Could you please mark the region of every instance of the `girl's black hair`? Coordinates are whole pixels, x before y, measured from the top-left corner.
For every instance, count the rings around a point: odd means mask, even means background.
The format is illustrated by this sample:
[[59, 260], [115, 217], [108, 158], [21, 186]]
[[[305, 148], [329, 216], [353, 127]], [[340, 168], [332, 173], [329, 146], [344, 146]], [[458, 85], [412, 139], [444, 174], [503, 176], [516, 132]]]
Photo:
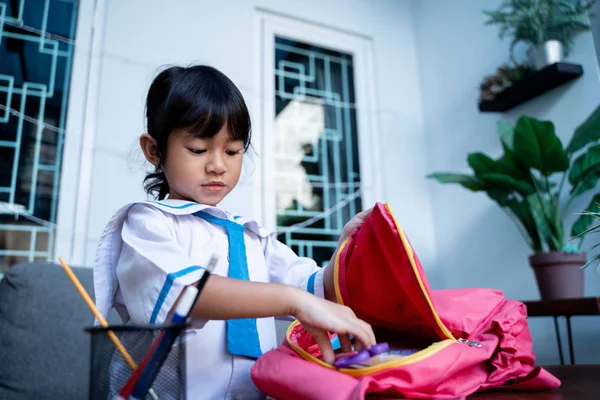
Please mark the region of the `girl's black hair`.
[[250, 146], [251, 134], [250, 116], [242, 94], [229, 78], [213, 67], [199, 65], [188, 67], [169, 67], [156, 76], [149, 89], [146, 102], [147, 132], [156, 140], [161, 162], [144, 180], [144, 187], [147, 193], [153, 195], [159, 200], [164, 199], [170, 190], [163, 169], [166, 154], [168, 137], [174, 129], [185, 128], [189, 133], [201, 138], [213, 138], [226, 123], [233, 140], [243, 140], [245, 151]]

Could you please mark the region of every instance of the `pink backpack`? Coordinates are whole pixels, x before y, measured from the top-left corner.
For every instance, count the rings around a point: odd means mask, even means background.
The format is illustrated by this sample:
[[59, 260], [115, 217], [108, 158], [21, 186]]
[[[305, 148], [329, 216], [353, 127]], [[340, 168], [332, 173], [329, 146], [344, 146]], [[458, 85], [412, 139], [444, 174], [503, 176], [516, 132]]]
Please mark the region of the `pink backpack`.
[[283, 343], [258, 359], [252, 370], [252, 380], [260, 390], [272, 397], [285, 400], [304, 399], [365, 399], [366, 394], [376, 394], [383, 397], [457, 399], [485, 389], [544, 390], [558, 388], [560, 381], [542, 368], [536, 367], [525, 307], [522, 303], [505, 299], [501, 291], [485, 289], [430, 290], [421, 265], [407, 238], [393, 216], [389, 206], [377, 203], [366, 222], [349, 237], [338, 254], [334, 268], [337, 301], [352, 308], [357, 316], [373, 325], [379, 342], [387, 342], [398, 351], [394, 354], [408, 354], [378, 364], [338, 370], [323, 362], [314, 340], [297, 321], [290, 326]]

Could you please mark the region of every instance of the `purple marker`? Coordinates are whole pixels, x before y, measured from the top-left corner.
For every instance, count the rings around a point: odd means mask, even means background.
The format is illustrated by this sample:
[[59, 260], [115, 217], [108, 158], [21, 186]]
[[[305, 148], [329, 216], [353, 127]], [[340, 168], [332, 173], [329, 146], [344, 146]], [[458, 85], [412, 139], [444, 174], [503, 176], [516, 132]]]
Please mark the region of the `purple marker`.
[[367, 350], [361, 350], [357, 353], [346, 357], [342, 357], [335, 362], [334, 365], [337, 369], [344, 368], [348, 368], [353, 365], [362, 363], [368, 361], [370, 358], [383, 353], [389, 349], [389, 344], [384, 342], [372, 346]]
[[389, 350], [389, 344], [385, 342], [384, 342], [373, 345], [373, 346], [368, 350], [371, 356], [372, 357], [381, 354]]

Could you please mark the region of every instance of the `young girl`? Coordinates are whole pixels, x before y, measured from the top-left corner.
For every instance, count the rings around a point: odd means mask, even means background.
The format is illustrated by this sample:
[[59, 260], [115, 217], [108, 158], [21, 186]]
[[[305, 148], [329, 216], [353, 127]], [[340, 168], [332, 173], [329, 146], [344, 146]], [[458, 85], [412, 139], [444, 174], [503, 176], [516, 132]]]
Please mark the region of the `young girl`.
[[[354, 335], [358, 346], [368, 347], [376, 343], [371, 326], [357, 318], [350, 309], [325, 299], [335, 300], [332, 267], [319, 268], [313, 260], [300, 257], [252, 220], [232, 215], [216, 206], [236, 186], [241, 172], [243, 155], [250, 145], [250, 118], [242, 95], [232, 82], [216, 69], [204, 65], [187, 68], [173, 67], [162, 71], [151, 85], [147, 98], [147, 132], [140, 136], [141, 151], [156, 170], [145, 179], [147, 193], [156, 195], [157, 200], [126, 205], [111, 219], [101, 239], [94, 268], [95, 290], [98, 308], [105, 316], [113, 306], [127, 323], [164, 323], [185, 286], [195, 284], [202, 274], [202, 268], [215, 251], [220, 260], [204, 288], [192, 311], [193, 334], [187, 341], [187, 394], [190, 399], [253, 399], [264, 398], [251, 383], [250, 372], [254, 359], [277, 346], [274, 317], [292, 315], [315, 337], [326, 361], [332, 363], [335, 357], [326, 331], [338, 333], [343, 350], [350, 351], [350, 335]], [[340, 243], [367, 217], [368, 211], [358, 215], [344, 227]]]

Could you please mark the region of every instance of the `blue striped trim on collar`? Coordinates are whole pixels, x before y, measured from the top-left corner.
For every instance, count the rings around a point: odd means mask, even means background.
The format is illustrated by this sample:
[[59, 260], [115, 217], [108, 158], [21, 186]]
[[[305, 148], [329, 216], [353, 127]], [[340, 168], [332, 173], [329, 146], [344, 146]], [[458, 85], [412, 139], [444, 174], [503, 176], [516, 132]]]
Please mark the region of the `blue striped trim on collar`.
[[177, 206], [171, 205], [163, 203], [159, 201], [154, 201], [152, 202], [162, 206], [174, 209], [184, 209], [190, 207], [199, 205], [200, 204], [192, 202]]

